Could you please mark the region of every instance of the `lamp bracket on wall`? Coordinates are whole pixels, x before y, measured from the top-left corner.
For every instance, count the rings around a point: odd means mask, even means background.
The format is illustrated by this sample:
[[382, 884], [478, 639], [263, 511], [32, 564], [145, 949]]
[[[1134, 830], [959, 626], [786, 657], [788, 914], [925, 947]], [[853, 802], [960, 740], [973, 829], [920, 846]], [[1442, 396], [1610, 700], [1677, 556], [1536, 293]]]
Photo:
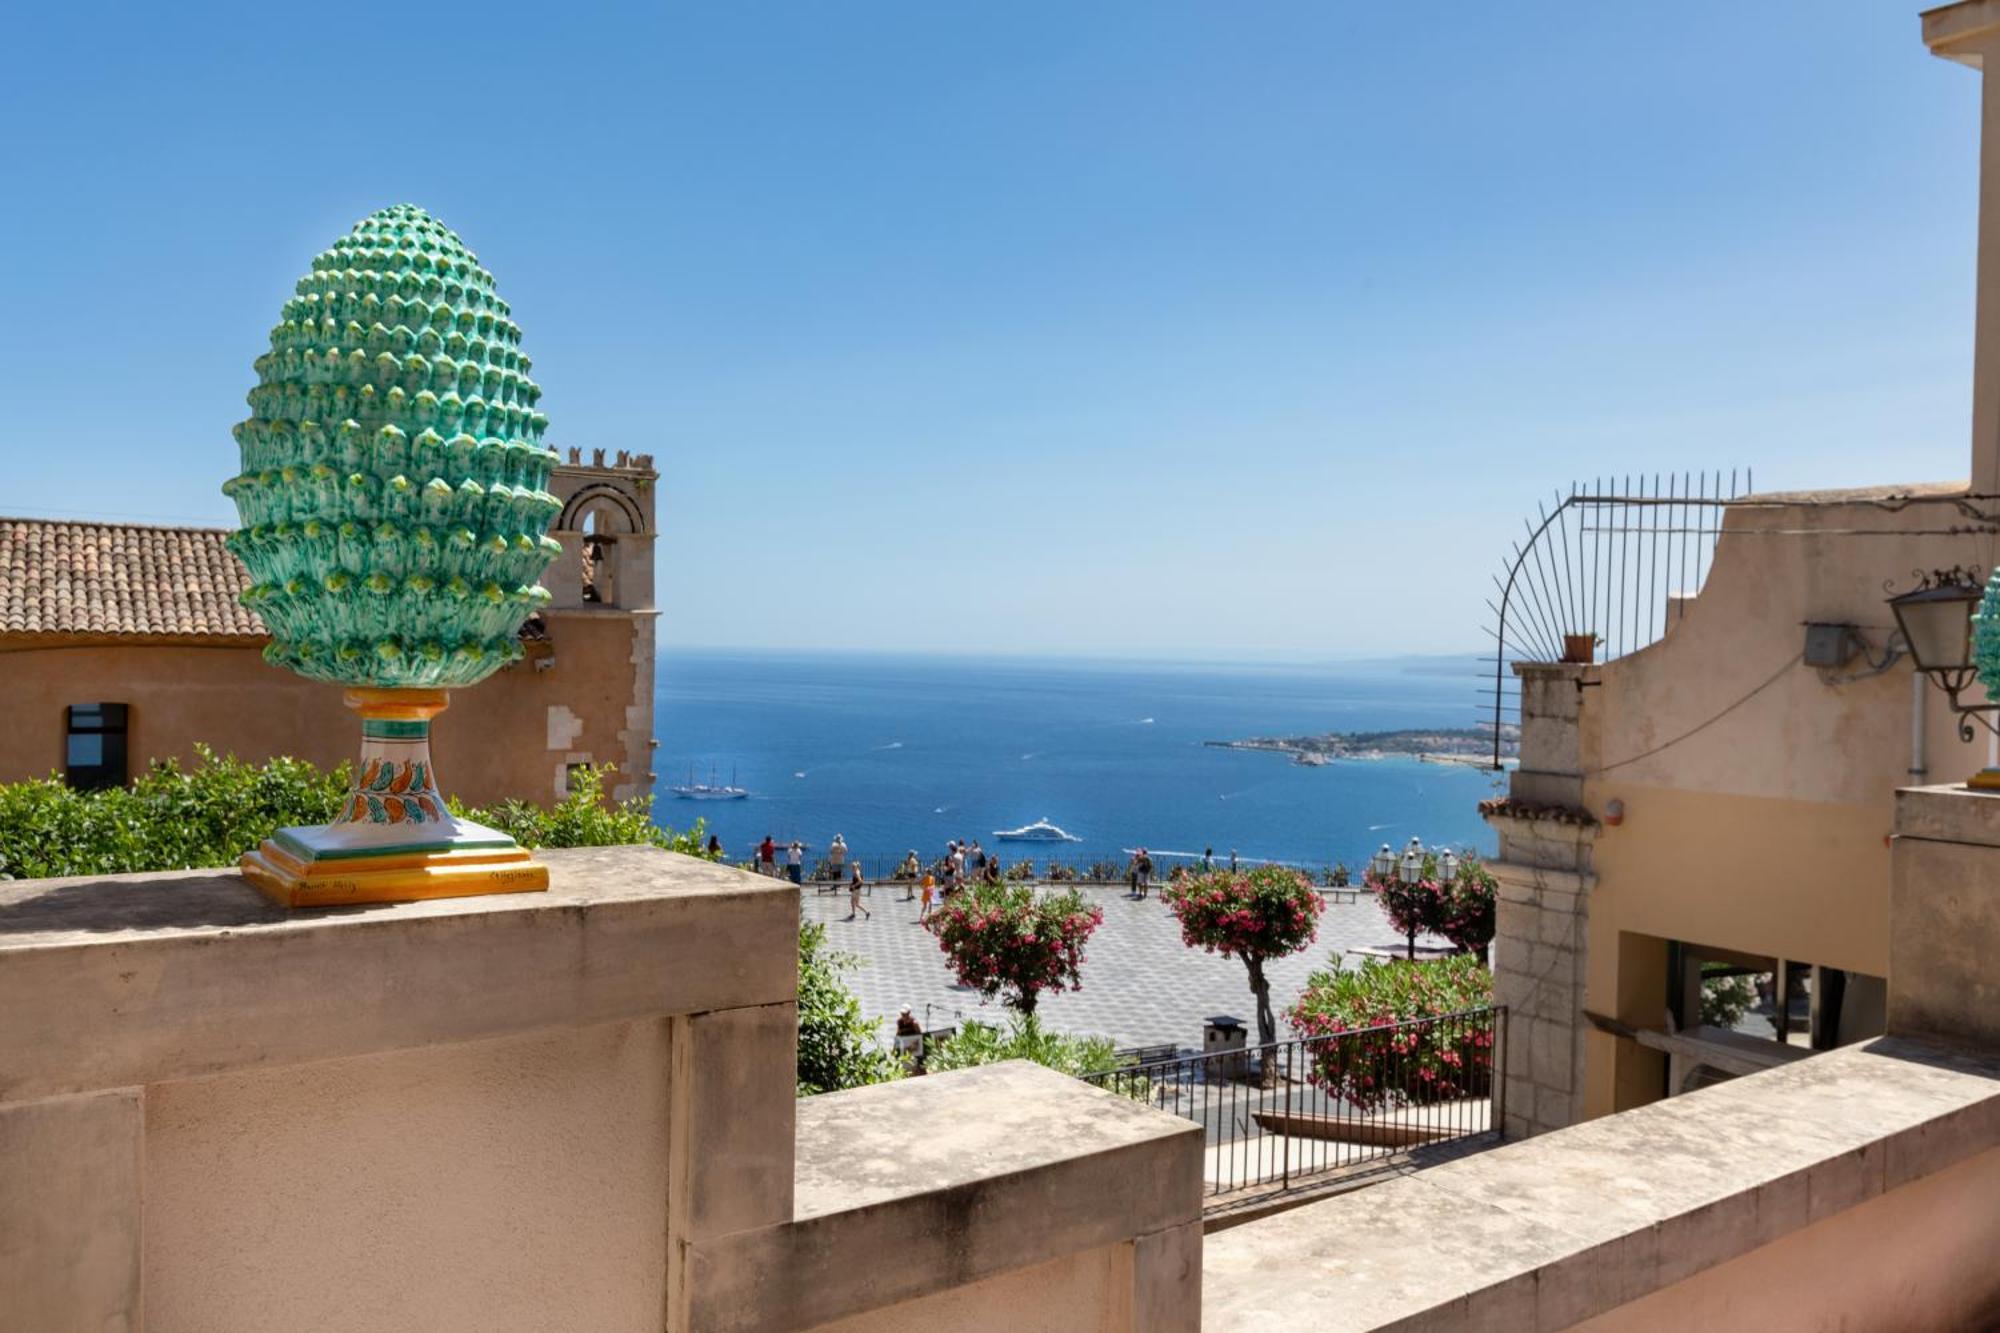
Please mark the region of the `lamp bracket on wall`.
[[1961, 566], [1929, 571], [1912, 571], [1917, 586], [1887, 598], [1916, 669], [1926, 674], [1944, 691], [1957, 718], [1959, 739], [1970, 744], [1976, 737], [1975, 718], [1990, 730], [2000, 731], [1981, 714], [2000, 711], [2000, 702], [1969, 704], [1961, 702], [1961, 695], [1977, 680], [1977, 668], [1973, 658], [1971, 625], [1973, 613], [1984, 594], [1984, 580], [1977, 570]]

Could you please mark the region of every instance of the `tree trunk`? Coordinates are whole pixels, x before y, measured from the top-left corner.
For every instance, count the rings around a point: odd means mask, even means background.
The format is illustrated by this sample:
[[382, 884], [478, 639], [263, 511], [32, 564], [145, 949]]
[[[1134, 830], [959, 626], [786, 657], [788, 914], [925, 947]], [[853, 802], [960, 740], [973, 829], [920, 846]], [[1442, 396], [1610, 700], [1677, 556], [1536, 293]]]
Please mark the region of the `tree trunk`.
[[1407, 957], [1409, 961], [1416, 961], [1415, 946], [1415, 931], [1409, 931], [1406, 936]]
[[[1262, 958], [1245, 958], [1255, 1002], [1258, 1045], [1268, 1049], [1276, 1042], [1275, 1018], [1270, 1001], [1270, 985], [1264, 973]], [[1276, 1085], [1277, 1063], [1269, 1050], [1265, 1049], [1260, 1056], [1260, 1083], [1266, 1088]]]

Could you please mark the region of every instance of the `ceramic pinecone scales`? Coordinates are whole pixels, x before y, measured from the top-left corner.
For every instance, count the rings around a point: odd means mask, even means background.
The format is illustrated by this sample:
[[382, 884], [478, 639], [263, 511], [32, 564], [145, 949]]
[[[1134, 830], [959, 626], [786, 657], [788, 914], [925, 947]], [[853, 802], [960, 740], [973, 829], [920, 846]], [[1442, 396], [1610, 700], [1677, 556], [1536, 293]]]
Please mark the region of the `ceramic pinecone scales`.
[[2000, 566], [1993, 570], [1973, 619], [1973, 655], [1976, 672], [1989, 700], [2000, 700]]
[[272, 637], [266, 659], [310, 678], [383, 689], [469, 686], [520, 656], [518, 626], [550, 596], [536, 581], [561, 549], [545, 532], [561, 503], [545, 489], [556, 454], [542, 443], [547, 424], [517, 326], [487, 273], [453, 233], [418, 207], [401, 205], [371, 214], [314, 261], [285, 306], [248, 398], [253, 415], [235, 428], [243, 470], [222, 488], [236, 502], [242, 527], [228, 541], [252, 577], [242, 602], [259, 613]]

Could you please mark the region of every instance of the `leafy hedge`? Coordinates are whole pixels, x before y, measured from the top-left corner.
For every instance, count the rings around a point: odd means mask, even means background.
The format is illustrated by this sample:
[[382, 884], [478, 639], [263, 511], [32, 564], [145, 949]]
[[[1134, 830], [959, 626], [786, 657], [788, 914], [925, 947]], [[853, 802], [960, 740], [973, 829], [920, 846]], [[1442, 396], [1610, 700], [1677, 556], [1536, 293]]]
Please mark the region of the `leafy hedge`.
[[1017, 1059], [1028, 1060], [1073, 1076], [1110, 1069], [1122, 1064], [1110, 1039], [1096, 1036], [1071, 1036], [1047, 1030], [1032, 1013], [1011, 1015], [1005, 1027], [977, 1020], [966, 1020], [954, 1035], [930, 1044], [926, 1057], [927, 1070], [934, 1073]]
[[1328, 969], [1313, 973], [1298, 1001], [1286, 1012], [1288, 1021], [1301, 1038], [1339, 1038], [1315, 1042], [1310, 1049], [1308, 1080], [1363, 1111], [1482, 1095], [1490, 1089], [1493, 1042], [1492, 1020], [1482, 1015], [1431, 1023], [1417, 1022], [1489, 1008], [1494, 1002], [1491, 975], [1475, 955], [1461, 954], [1424, 962], [1364, 960], [1359, 970]]
[[[282, 757], [257, 765], [198, 746], [196, 763], [185, 770], [173, 760], [155, 764], [128, 786], [80, 792], [53, 778], [0, 785], [0, 864], [14, 877], [84, 876], [230, 865], [281, 826], [323, 824], [333, 819], [353, 779], [349, 764], [324, 771], [305, 761]], [[607, 805], [602, 800], [601, 771], [581, 769], [568, 797], [550, 810], [518, 802], [468, 810], [454, 803], [454, 811], [510, 833], [525, 847], [548, 847], [648, 843], [699, 856], [705, 831], [699, 822], [685, 833], [662, 829], [651, 822], [649, 796]]]

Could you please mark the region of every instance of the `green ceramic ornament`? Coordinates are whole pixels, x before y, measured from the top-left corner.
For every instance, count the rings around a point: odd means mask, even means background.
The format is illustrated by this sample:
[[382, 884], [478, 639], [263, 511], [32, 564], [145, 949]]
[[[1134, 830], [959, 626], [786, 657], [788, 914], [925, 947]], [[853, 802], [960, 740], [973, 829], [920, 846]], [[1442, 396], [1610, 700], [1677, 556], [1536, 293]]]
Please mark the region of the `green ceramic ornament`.
[[2000, 700], [2000, 567], [1996, 567], [1989, 580], [1979, 605], [1973, 617], [1973, 655], [1978, 677], [1989, 700]]
[[235, 501], [242, 526], [228, 541], [252, 577], [242, 603], [259, 613], [272, 637], [265, 659], [311, 678], [379, 689], [469, 686], [521, 655], [518, 627], [550, 597], [537, 581], [561, 548], [545, 531], [561, 505], [545, 488], [556, 454], [542, 443], [547, 424], [517, 326], [487, 273], [454, 233], [419, 208], [400, 204], [370, 215], [316, 259], [282, 312], [248, 398], [253, 415], [235, 428], [243, 469], [222, 488]]

